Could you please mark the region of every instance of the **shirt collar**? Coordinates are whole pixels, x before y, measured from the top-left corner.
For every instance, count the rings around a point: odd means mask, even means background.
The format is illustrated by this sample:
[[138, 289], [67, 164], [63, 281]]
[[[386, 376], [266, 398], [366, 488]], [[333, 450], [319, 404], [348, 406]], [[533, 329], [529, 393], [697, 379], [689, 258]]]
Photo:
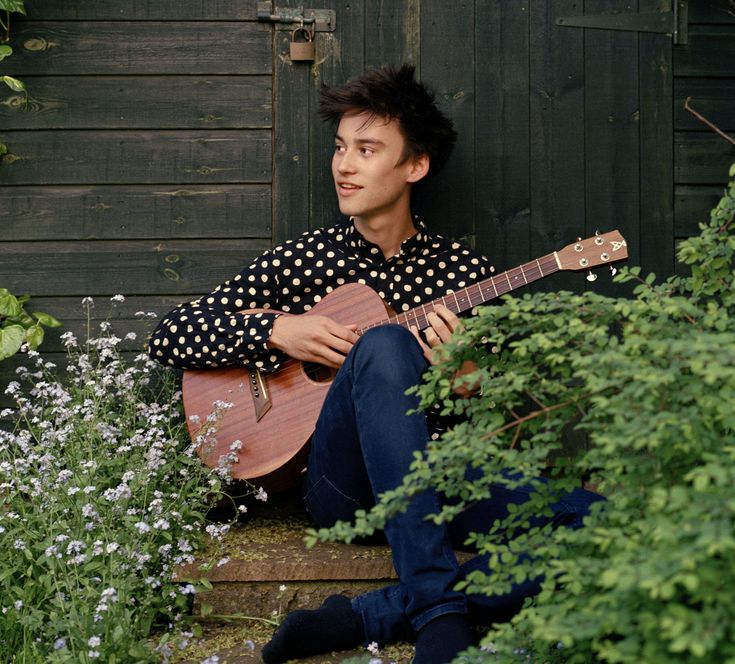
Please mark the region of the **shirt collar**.
[[[345, 247], [355, 252], [361, 257], [375, 261], [383, 260], [382, 252], [377, 245], [368, 241], [356, 228], [350, 219], [338, 225], [338, 229], [341, 233]], [[408, 257], [420, 252], [429, 246], [431, 240], [425, 223], [418, 215], [414, 215], [412, 220], [417, 232], [402, 242], [397, 257]]]

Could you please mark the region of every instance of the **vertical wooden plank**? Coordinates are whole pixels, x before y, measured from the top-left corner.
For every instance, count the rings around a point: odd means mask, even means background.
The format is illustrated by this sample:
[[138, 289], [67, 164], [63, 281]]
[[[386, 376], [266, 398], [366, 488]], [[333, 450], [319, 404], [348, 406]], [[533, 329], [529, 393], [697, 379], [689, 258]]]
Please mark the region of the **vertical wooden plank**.
[[[629, 243], [629, 263], [635, 265], [639, 263], [640, 249], [638, 240], [640, 207], [639, 112], [638, 37], [636, 33], [604, 30], [587, 30], [585, 36], [585, 137], [586, 219], [585, 236], [618, 228]], [[637, 11], [637, 2], [614, 0], [585, 0], [585, 11], [589, 14]], [[595, 290], [610, 293], [621, 290], [601, 276], [594, 286]]]
[[475, 42], [476, 115], [475, 125], [476, 137], [475, 169], [478, 184], [475, 197], [476, 247], [494, 261], [497, 269], [505, 269], [529, 260], [530, 197], [529, 74], [529, 0], [520, 0], [512, 3], [492, 2], [477, 2], [476, 7]]
[[[584, 89], [583, 30], [558, 26], [555, 22], [557, 18], [581, 13], [581, 3], [574, 0], [531, 0], [530, 37], [530, 53], [531, 211], [532, 216], [531, 251], [533, 255], [542, 255], [567, 244], [583, 233], [585, 226]], [[539, 283], [543, 290], [567, 289], [581, 290], [586, 282], [576, 273], [563, 273]]]
[[387, 64], [400, 65], [406, 63], [419, 65], [420, 31], [420, 14], [421, 4], [420, 0], [404, 0], [400, 2], [382, 0], [365, 3], [365, 62], [367, 67], [377, 67]]
[[310, 83], [311, 89], [309, 137], [311, 149], [310, 169], [311, 173], [310, 228], [332, 225], [340, 218], [331, 170], [331, 159], [334, 149], [334, 127], [321, 121], [317, 113], [319, 90], [323, 84], [328, 86], [339, 85], [362, 74], [365, 70], [364, 46], [365, 42], [365, 0], [322, 0], [320, 8], [337, 10], [337, 30], [332, 33], [319, 33], [317, 41], [317, 60], [311, 70]]
[[[308, 128], [311, 109], [309, 72], [310, 66], [306, 63], [292, 63], [289, 57], [289, 32], [273, 29], [274, 95], [274, 163], [273, 186], [273, 242], [277, 244], [297, 236], [309, 228], [309, 204], [310, 152]], [[287, 7], [301, 6], [297, 0], [289, 0], [280, 6]]]
[[[674, 236], [673, 109], [673, 74], [672, 41], [669, 36], [641, 33], [639, 37], [640, 66], [641, 158], [641, 188], [640, 261], [645, 272], [653, 271], [660, 277], [672, 274], [674, 269]], [[639, 8], [641, 12], [658, 10], [659, 0], [639, 0]]]
[[474, 163], [475, 148], [474, 29], [474, 0], [460, 0], [450, 3], [439, 0], [421, 0], [420, 77], [437, 93], [437, 100], [453, 119], [459, 136], [454, 152], [446, 166], [417, 201], [416, 209], [421, 212], [433, 230], [453, 237], [464, 237], [473, 243], [475, 182]]

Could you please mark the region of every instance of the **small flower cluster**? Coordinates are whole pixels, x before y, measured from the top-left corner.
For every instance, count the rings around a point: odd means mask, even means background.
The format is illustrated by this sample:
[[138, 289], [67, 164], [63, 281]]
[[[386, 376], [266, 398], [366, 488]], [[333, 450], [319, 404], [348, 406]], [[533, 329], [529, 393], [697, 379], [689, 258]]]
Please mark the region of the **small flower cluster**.
[[[162, 661], [171, 650], [170, 643], [185, 633], [193, 585], [174, 582], [174, 569], [190, 561], [209, 535], [220, 537], [230, 528], [227, 524], [210, 524], [205, 531], [200, 527], [211, 502], [218, 499], [237, 448], [213, 471], [202, 465], [192, 452], [173, 375], [141, 353], [128, 363], [120, 351], [121, 340], [104, 324], [100, 335], [80, 344], [71, 332], [61, 336], [70, 360], [64, 380], [53, 373], [55, 367], [33, 351], [27, 352], [31, 367], [21, 367], [5, 392], [15, 403], [15, 409], [1, 412], [4, 418], [14, 417], [12, 431], [0, 430], [0, 555], [4, 564], [0, 580], [0, 661]], [[157, 650], [151, 643], [151, 630], [158, 624], [166, 629]]]

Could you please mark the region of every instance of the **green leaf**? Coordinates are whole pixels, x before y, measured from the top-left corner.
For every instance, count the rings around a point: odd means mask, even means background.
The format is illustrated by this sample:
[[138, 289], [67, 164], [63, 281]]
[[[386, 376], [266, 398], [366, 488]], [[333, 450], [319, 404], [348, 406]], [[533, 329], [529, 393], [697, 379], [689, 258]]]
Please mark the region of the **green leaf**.
[[37, 319], [39, 323], [47, 327], [59, 327], [63, 324], [54, 317], [48, 314], [40, 312], [35, 312], [31, 315]]
[[6, 289], [0, 287], [0, 316], [9, 317], [16, 317], [20, 315], [22, 311], [22, 307], [18, 299], [14, 296]]
[[26, 90], [24, 83], [10, 76], [3, 76], [2, 81], [9, 87], [13, 90], [17, 92], [25, 92]]
[[26, 13], [24, 5], [25, 0], [0, 0], [0, 10], [4, 10], [10, 12], [16, 12], [25, 15]]
[[26, 341], [31, 349], [35, 350], [42, 343], [44, 336], [44, 331], [41, 324], [36, 324], [26, 329]]
[[0, 330], [0, 360], [3, 360], [16, 354], [25, 340], [25, 331], [23, 327], [19, 325], [11, 325]]
[[0, 45], [0, 61], [12, 54], [13, 50], [10, 46], [6, 45]]

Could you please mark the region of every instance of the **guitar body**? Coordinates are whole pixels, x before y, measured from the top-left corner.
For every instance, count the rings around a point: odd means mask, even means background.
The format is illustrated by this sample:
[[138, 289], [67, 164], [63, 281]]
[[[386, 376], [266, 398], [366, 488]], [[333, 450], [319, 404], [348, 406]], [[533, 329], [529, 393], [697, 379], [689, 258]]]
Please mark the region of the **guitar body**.
[[[325, 367], [288, 359], [276, 373], [253, 372], [246, 367], [186, 370], [183, 379], [183, 400], [190, 436], [195, 442], [200, 433], [210, 433], [199, 449], [200, 458], [211, 467], [216, 467], [221, 457], [228, 454], [233, 443], [238, 440], [242, 443], [238, 460], [232, 467], [231, 476], [237, 479], [246, 479], [272, 490], [284, 489], [291, 485], [305, 467], [308, 443], [335, 372]], [[326, 296], [304, 315], [323, 315], [345, 325], [356, 324], [360, 329], [385, 320], [390, 311], [376, 292], [366, 285], [356, 283], [341, 286]], [[207, 418], [216, 410], [213, 404], [218, 401], [230, 403], [231, 407], [215, 412], [216, 421], [208, 423]]]
[[[215, 369], [189, 370], [184, 373], [183, 398], [189, 432], [195, 443], [201, 435], [207, 439], [198, 447], [200, 457], [211, 467], [217, 466], [221, 457], [229, 454], [233, 443], [239, 440], [243, 444], [231, 472], [233, 478], [250, 480], [274, 491], [291, 485], [305, 467], [309, 441], [335, 372], [319, 365], [289, 360], [276, 373], [268, 374], [242, 367]], [[428, 314], [439, 304], [458, 314], [561, 270], [586, 271], [602, 265], [611, 265], [627, 258], [627, 242], [617, 230], [573, 242], [559, 250], [405, 312], [395, 315], [374, 290], [363, 284], [343, 285], [325, 297], [306, 314], [324, 315], [344, 325], [356, 324], [359, 333], [371, 327], [390, 322], [409, 328], [425, 329], [429, 325]], [[214, 402], [231, 403], [228, 409], [214, 409]], [[215, 410], [215, 422], [207, 421]], [[253, 312], [274, 310], [249, 310]]]

